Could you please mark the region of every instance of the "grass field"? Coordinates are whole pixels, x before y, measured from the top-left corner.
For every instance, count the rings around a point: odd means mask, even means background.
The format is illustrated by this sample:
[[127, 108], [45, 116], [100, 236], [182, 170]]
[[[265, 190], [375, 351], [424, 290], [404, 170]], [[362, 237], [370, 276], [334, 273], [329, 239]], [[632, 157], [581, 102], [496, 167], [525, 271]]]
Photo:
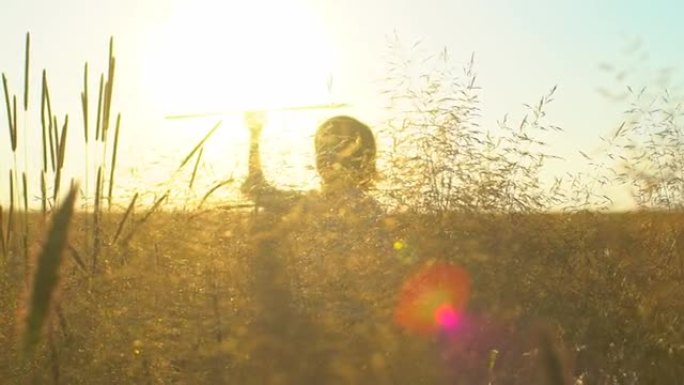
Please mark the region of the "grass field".
[[[47, 76], [43, 72], [40, 109], [41, 143], [25, 144], [28, 106], [30, 36], [26, 38], [23, 114], [2, 75], [9, 130], [8, 205], [0, 207], [0, 379], [0, 384], [581, 384], [684, 384], [684, 216], [681, 211], [681, 130], [665, 107], [641, 113], [649, 116], [645, 123], [633, 116], [629, 127], [621, 126], [612, 139], [624, 141], [626, 169], [615, 181], [603, 180], [599, 172], [587, 184], [575, 178], [567, 189], [544, 190], [539, 181], [543, 160], [549, 157], [533, 133], [561, 129], [542, 121], [556, 88], [552, 88], [518, 125], [502, 123], [503, 138], [496, 140], [477, 126], [477, 89], [471, 60], [464, 79], [454, 81], [451, 71], [435, 73], [422, 91], [406, 90], [417, 108], [386, 127], [406, 136], [386, 164], [385, 198], [404, 210], [380, 220], [382, 237], [359, 224], [325, 227], [305, 237], [299, 225], [276, 226], [282, 218], [247, 209], [179, 210], [166, 205], [168, 194], [156, 197], [153, 205], [140, 204], [137, 192], [132, 198], [114, 197], [120, 118], [111, 112], [115, 62], [111, 40], [107, 72], [101, 75], [97, 97], [89, 96], [89, 66], [85, 66], [82, 100], [85, 183], [67, 190], [63, 167], [72, 152], [66, 142], [69, 120], [52, 111]], [[425, 266], [436, 266], [438, 261], [463, 267], [471, 284], [469, 303], [456, 320], [457, 329], [420, 334], [399, 326], [393, 314], [408, 281]], [[617, 213], [582, 211], [598, 196], [593, 187], [614, 182], [630, 183], [640, 206], [664, 209]], [[212, 135], [213, 129], [186, 156], [180, 168], [193, 166], [190, 183], [197, 177], [204, 142]], [[42, 149], [42, 169], [34, 176], [21, 161], [29, 147]], [[627, 133], [649, 128], [660, 130], [666, 144], [652, 139], [641, 147]], [[298, 242], [321, 257], [295, 274], [291, 268], [311, 255], [293, 252], [290, 243]], [[29, 183], [40, 180], [39, 210], [29, 204]], [[556, 214], [542, 213], [557, 203], [575, 203], [575, 210]], [[657, 114], [668, 115], [652, 126], [647, 126]], [[219, 182], [206, 196], [231, 182]], [[403, 145], [418, 142], [420, 152]], [[359, 212], [339, 216], [355, 220]], [[291, 283], [307, 282], [303, 291]]]
[[[467, 315], [472, 321], [467, 333], [446, 345], [434, 336], [419, 336], [401, 331], [390, 319], [373, 319], [353, 330], [325, 330], [325, 325], [312, 323], [304, 333], [284, 338], [277, 325], [293, 328], [306, 322], [298, 315], [276, 309], [283, 298], [277, 298], [264, 307], [259, 291], [282, 295], [254, 280], [254, 264], [250, 214], [225, 211], [159, 213], [151, 217], [127, 243], [103, 247], [97, 274], [78, 266], [76, 258], [65, 255], [60, 293], [55, 297], [45, 335], [32, 359], [23, 359], [17, 344], [17, 315], [25, 305], [23, 276], [6, 261], [2, 262], [0, 340], [5, 347], [0, 356], [3, 383], [62, 383], [66, 384], [119, 383], [286, 383], [309, 349], [338, 340], [341, 358], [348, 347], [338, 336], [368, 334], [368, 368], [339, 368], [341, 384], [374, 369], [386, 371], [389, 383], [511, 384], [544, 383], [538, 376], [544, 356], [535, 341], [542, 330], [550, 333], [566, 370], [587, 384], [639, 383], [676, 384], [684, 377], [684, 274], [683, 217], [679, 214], [592, 214], [481, 216], [443, 218], [439, 226], [429, 225], [438, 218], [403, 217], [398, 235], [417, 257], [409, 266], [398, 262], [396, 271], [389, 275], [397, 287], [392, 303], [408, 270], [429, 259], [452, 260], [468, 269], [474, 286]], [[78, 215], [70, 239], [74, 250], [84, 253]], [[105, 227], [114, 230], [120, 218], [105, 216]], [[319, 365], [326, 365], [326, 356], [319, 356]], [[331, 300], [342, 293], [329, 292]]]

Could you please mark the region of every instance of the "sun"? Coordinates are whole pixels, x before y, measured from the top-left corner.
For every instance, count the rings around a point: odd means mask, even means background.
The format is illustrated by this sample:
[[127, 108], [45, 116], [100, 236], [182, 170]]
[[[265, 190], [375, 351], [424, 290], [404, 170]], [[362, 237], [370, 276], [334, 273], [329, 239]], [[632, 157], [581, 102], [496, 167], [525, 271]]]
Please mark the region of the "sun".
[[[165, 139], [160, 144], [170, 156], [176, 153], [186, 153], [218, 119], [224, 121], [222, 126], [205, 146], [202, 160], [207, 169], [216, 170], [216, 175], [246, 171], [248, 132], [242, 122], [242, 112], [333, 103], [329, 87], [329, 79], [334, 72], [335, 52], [321, 17], [303, 0], [259, 0], [246, 2], [199, 0], [176, 0], [170, 17], [148, 37], [140, 74], [141, 92], [149, 102], [148, 113], [158, 116], [212, 112], [220, 112], [224, 115], [202, 119], [164, 120], [151, 129], [158, 134], [151, 142], [157, 143], [160, 136]], [[266, 174], [270, 174], [273, 184], [280, 186], [310, 186], [316, 172], [309, 170], [313, 157], [311, 150], [311, 136], [323, 111], [270, 113], [262, 140], [263, 161]], [[214, 178], [207, 173], [207, 180]]]
[[144, 59], [143, 79], [158, 109], [171, 114], [208, 111], [238, 111], [324, 103], [329, 101], [327, 82], [333, 71], [333, 50], [320, 17], [304, 4], [293, 1], [263, 0], [245, 2], [197, 0], [178, 0], [175, 5], [174, 12], [165, 27], [151, 40]]

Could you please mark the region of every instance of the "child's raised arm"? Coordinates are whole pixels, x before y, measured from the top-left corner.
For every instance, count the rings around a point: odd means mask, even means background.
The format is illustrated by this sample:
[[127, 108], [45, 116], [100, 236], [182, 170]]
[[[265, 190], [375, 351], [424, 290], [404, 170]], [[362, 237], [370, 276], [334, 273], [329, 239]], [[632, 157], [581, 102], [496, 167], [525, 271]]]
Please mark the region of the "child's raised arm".
[[264, 176], [260, 156], [260, 143], [261, 133], [266, 122], [266, 116], [264, 112], [247, 112], [245, 115], [245, 123], [250, 131], [250, 145], [248, 167], [248, 174], [247, 178], [241, 187], [241, 192], [254, 201], [256, 205], [264, 207], [271, 210], [286, 211], [292, 207], [301, 196], [299, 192], [279, 190], [268, 183]]

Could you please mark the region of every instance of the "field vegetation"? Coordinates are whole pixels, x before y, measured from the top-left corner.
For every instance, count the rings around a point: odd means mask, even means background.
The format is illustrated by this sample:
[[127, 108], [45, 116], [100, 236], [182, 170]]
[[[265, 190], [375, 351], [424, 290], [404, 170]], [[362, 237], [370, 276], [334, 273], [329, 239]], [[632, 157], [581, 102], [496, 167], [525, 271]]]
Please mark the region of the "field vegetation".
[[[82, 139], [86, 147], [85, 181], [63, 181], [62, 170], [69, 157], [67, 134], [75, 120], [52, 111], [47, 72], [40, 81], [41, 106], [29, 106], [30, 38], [27, 34], [23, 103], [11, 91], [7, 77], [3, 76], [9, 147], [14, 164], [5, 165], [9, 195], [0, 209], [0, 346], [0, 383], [15, 384], [339, 384], [682, 384], [684, 377], [684, 247], [682, 115], [678, 100], [666, 94], [632, 91], [624, 122], [605, 138], [607, 159], [590, 159], [599, 171], [591, 177], [557, 178], [553, 184], [544, 183], [540, 173], [550, 155], [542, 136], [564, 132], [550, 122], [545, 110], [558, 90], [552, 85], [518, 122], [503, 118], [495, 129], [480, 127], [475, 62], [471, 59], [460, 71], [445, 52], [426, 59], [401, 48], [398, 40], [391, 41], [385, 92], [392, 118], [378, 131], [393, 143], [381, 155], [383, 177], [374, 193], [389, 213], [381, 222], [387, 238], [379, 242], [385, 268], [380, 278], [366, 275], [364, 265], [354, 265], [332, 291], [325, 275], [317, 276], [323, 297], [334, 303], [341, 295], [380, 298], [373, 312], [359, 322], [343, 324], [331, 314], [313, 318], [298, 313], [278, 247], [263, 248], [280, 218], [252, 207], [180, 209], [166, 204], [167, 195], [159, 196], [152, 205], [141, 205], [134, 193], [119, 210], [113, 203], [121, 117], [112, 113], [116, 59], [110, 42], [108, 66], [93, 97], [87, 63], [84, 68], [82, 100]], [[419, 267], [438, 261], [460, 265], [469, 273], [471, 296], [457, 336], [416, 334], [398, 327], [391, 316], [402, 283]], [[606, 182], [630, 185], [639, 209], [619, 214], [605, 210], [608, 200], [597, 188]], [[41, 129], [42, 170], [34, 176], [18, 162], [27, 150], [25, 129]], [[211, 132], [183, 160], [194, 181], [204, 145]], [[337, 234], [318, 234], [321, 248], [333, 248]], [[22, 122], [33, 111], [39, 112], [39, 127], [27, 127]], [[355, 253], [377, 253], [377, 245], [359, 244]], [[28, 196], [39, 195], [40, 210], [31, 209]], [[38, 180], [39, 194], [28, 191]]]

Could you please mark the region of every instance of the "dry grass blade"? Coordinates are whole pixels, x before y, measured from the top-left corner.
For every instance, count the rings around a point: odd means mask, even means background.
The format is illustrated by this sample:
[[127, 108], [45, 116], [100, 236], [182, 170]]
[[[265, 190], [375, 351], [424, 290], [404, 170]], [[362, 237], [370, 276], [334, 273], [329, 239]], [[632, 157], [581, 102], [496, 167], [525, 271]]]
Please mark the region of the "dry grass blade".
[[153, 213], [156, 212], [159, 207], [163, 201], [167, 199], [169, 195], [169, 192], [166, 192], [164, 195], [157, 199], [153, 205], [150, 209], [145, 215], [138, 223], [138, 225], [140, 225], [146, 222]]
[[23, 340], [24, 353], [30, 354], [40, 341], [40, 335], [49, 314], [49, 310], [57, 290], [59, 277], [59, 269], [64, 251], [67, 247], [67, 237], [73, 214], [76, 196], [78, 189], [73, 184], [69, 193], [63, 204], [55, 213], [45, 242], [37, 257], [35, 271], [32, 278], [31, 289], [27, 305], [27, 313], [24, 321]]
[[115, 243], [118, 239], [121, 233], [126, 222], [130, 216], [135, 206], [135, 204], [139, 195], [136, 191], [133, 197], [126, 210], [123, 217], [118, 226], [115, 235], [114, 235], [112, 243]]
[[234, 180], [232, 177], [225, 180], [221, 181], [214, 186], [204, 195], [199, 204], [197, 208], [197, 210], [201, 209], [201, 208], [205, 202], [209, 197], [212, 194], [220, 188], [233, 182]]
[[86, 272], [87, 270], [85, 263], [84, 263], [83, 259], [78, 251], [73, 245], [69, 244], [68, 247], [73, 260], [79, 267], [82, 271]]
[[199, 165], [200, 164], [203, 153], [203, 147], [202, 147], [196, 159], [195, 166], [194, 164], [193, 170], [189, 184], [189, 189], [192, 189], [195, 180]]
[[157, 199], [153, 205], [144, 216], [144, 217], [137, 222], [135, 226], [131, 231], [122, 241], [123, 244], [127, 244], [142, 226], [151, 216], [151, 215], [155, 213], [160, 206], [169, 196], [169, 192], [164, 194], [164, 195]]
[[221, 125], [223, 121], [218, 121], [196, 145], [191, 151], [184, 159], [181, 164], [178, 168], [178, 170], [182, 169], [192, 157], [196, 153], [200, 150], [204, 144], [214, 133]]
[[110, 170], [110, 174], [107, 199], [108, 201], [108, 208], [111, 209], [114, 180], [118, 150], [119, 136], [121, 118], [121, 114], [118, 114], [116, 123], [114, 141]]

